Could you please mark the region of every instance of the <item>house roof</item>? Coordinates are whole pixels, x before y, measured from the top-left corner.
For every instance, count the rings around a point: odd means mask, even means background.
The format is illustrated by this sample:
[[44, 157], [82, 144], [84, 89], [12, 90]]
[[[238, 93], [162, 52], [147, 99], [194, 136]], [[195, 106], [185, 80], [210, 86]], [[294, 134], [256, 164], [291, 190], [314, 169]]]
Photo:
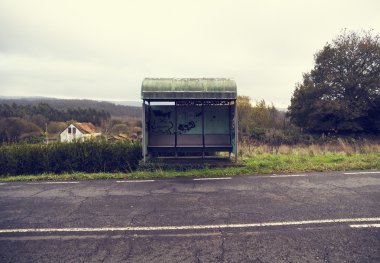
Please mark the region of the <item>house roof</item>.
[[142, 83], [141, 94], [141, 99], [158, 100], [162, 99], [166, 100], [175, 99], [236, 99], [237, 95], [237, 88], [235, 80], [224, 78], [145, 78]]
[[96, 127], [91, 123], [80, 123], [76, 122], [78, 123], [73, 123], [74, 126], [78, 129], [84, 134], [89, 134], [96, 133]]

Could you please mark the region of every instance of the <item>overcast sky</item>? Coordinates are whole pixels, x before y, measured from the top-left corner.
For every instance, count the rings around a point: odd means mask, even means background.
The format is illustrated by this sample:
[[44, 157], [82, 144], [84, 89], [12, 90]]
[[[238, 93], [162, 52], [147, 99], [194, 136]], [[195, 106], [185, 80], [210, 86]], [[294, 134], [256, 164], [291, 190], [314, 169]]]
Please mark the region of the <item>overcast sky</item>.
[[139, 100], [141, 84], [144, 77], [227, 77], [236, 79], [239, 95], [249, 95], [253, 100], [264, 99], [280, 107], [288, 106], [296, 83], [302, 81], [302, 73], [310, 70], [313, 66], [313, 55], [345, 28], [356, 31], [373, 29], [376, 34], [380, 34], [380, 0], [335, 1], [331, 0], [296, 1], [240, 0], [224, 1], [198, 0], [154, 0], [150, 1], [136, 0], [85, 1], [81, 0], [0, 0], [0, 96], [45, 96], [63, 98], [79, 98], [105, 100]]

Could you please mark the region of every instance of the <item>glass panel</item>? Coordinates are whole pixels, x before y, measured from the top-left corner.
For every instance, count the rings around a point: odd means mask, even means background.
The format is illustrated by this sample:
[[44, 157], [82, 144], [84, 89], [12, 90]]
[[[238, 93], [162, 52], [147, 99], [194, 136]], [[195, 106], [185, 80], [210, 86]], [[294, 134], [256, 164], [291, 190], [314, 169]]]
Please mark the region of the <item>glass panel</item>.
[[150, 110], [150, 134], [154, 135], [155, 134], [166, 134], [168, 135], [173, 134], [174, 136], [175, 128], [175, 107], [173, 106], [167, 106], [161, 105], [163, 106], [151, 106], [149, 110]]
[[230, 133], [229, 126], [229, 109], [227, 105], [217, 105], [213, 106], [211, 105], [209, 106], [204, 106], [205, 116], [205, 134], [228, 134]]
[[202, 134], [202, 107], [200, 106], [183, 106], [181, 107], [177, 107], [177, 126], [178, 134]]

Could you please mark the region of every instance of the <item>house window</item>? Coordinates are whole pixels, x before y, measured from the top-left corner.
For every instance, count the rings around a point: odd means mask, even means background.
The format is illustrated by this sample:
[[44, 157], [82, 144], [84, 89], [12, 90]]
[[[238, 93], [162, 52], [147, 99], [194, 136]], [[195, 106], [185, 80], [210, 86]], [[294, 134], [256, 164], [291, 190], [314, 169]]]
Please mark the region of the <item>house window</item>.
[[68, 133], [71, 134], [71, 127], [68, 128]]
[[71, 128], [73, 129], [73, 134], [76, 134], [76, 128], [75, 127]]

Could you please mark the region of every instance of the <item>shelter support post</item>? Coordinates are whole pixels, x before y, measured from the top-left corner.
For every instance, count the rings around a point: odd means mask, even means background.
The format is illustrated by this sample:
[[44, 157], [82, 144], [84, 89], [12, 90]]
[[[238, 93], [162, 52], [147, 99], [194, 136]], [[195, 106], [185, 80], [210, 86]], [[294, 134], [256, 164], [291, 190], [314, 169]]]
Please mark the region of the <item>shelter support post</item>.
[[143, 152], [142, 150], [143, 156], [143, 160], [144, 164], [146, 162], [147, 148], [147, 140], [146, 123], [146, 111], [145, 100], [143, 100], [142, 105], [142, 126], [143, 138], [142, 142]]
[[238, 134], [238, 113], [237, 106], [237, 102], [235, 99], [234, 106], [234, 118], [235, 134], [235, 153], [234, 151], [235, 158], [235, 162], [239, 161], [238, 160], [238, 145], [239, 141]]
[[177, 106], [177, 101], [175, 101], [175, 107], [174, 105], [175, 109], [174, 108], [175, 112], [175, 125], [174, 129], [175, 139], [175, 145], [174, 149], [175, 153], [175, 157], [179, 156], [178, 155], [177, 146], [178, 140], [177, 142], [178, 137], [178, 133], [177, 128], [178, 130], [178, 113], [177, 109], [178, 105]]
[[205, 156], [205, 116], [204, 107], [204, 103], [202, 100], [202, 158], [206, 157]]

